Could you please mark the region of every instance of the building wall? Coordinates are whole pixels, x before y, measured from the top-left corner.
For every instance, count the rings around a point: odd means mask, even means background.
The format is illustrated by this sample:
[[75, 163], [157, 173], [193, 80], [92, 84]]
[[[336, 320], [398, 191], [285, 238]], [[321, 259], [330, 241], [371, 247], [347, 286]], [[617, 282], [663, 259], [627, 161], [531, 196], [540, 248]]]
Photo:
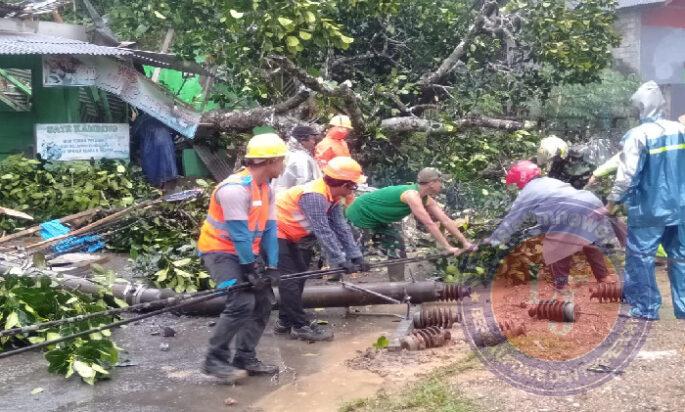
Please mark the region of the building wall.
[[614, 58], [634, 72], [638, 74], [640, 70], [641, 52], [640, 44], [641, 34], [641, 12], [640, 8], [621, 9], [617, 13], [617, 20], [615, 26], [617, 31], [621, 37], [621, 44], [617, 47], [613, 49]]
[[25, 55], [15, 56], [0, 56], [0, 68], [32, 69], [32, 102], [31, 111], [21, 112], [0, 111], [0, 159], [10, 154], [23, 152], [25, 153], [32, 152], [34, 148], [34, 124], [39, 123], [73, 123], [80, 122], [80, 113], [79, 92], [78, 88], [61, 87], [57, 88], [42, 88], [42, 61], [40, 56]]

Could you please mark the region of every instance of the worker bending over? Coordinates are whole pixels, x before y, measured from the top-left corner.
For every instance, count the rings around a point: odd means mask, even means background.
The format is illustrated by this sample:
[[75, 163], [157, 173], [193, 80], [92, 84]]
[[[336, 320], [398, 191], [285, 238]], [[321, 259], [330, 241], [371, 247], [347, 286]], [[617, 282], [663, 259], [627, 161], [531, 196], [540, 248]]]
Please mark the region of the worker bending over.
[[[350, 157], [335, 157], [323, 169], [323, 177], [306, 184], [294, 187], [280, 194], [277, 200], [279, 259], [279, 269], [283, 274], [303, 272], [309, 268], [312, 250], [302, 250], [301, 244], [312, 245], [311, 236], [317, 240], [331, 268], [344, 268], [347, 273], [368, 270], [368, 266], [364, 261], [359, 247], [355, 241], [350, 227], [343, 215], [341, 200], [355, 190], [358, 184], [365, 181], [361, 166]], [[332, 331], [313, 322], [308, 322], [302, 303], [302, 296], [305, 280], [289, 280], [280, 282], [279, 287], [280, 302], [279, 311], [279, 319], [274, 328], [276, 334], [289, 334], [295, 338], [310, 341], [330, 340], [334, 337]]]
[[[362, 230], [364, 237], [379, 245], [384, 254], [391, 259], [406, 258], [406, 248], [399, 222], [409, 214], [413, 214], [416, 219], [424, 225], [437, 242], [438, 246], [455, 255], [461, 254], [462, 249], [452, 246], [440, 230], [438, 223], [443, 225], [461, 244], [464, 249], [471, 248], [471, 244], [461, 232], [455, 222], [448, 217], [433, 197], [442, 191], [442, 175], [437, 169], [428, 167], [419, 172], [417, 178], [418, 184], [390, 186], [359, 196], [346, 210], [346, 216], [353, 225]], [[404, 281], [404, 264], [388, 265], [388, 273], [390, 281]]]
[[558, 290], [564, 290], [567, 285], [572, 256], [579, 251], [583, 252], [598, 283], [607, 281], [608, 271], [603, 253], [595, 244], [604, 245], [610, 242], [613, 237], [613, 229], [604, 211], [602, 201], [589, 191], [575, 189], [572, 185], [551, 177], [541, 177], [541, 169], [535, 164], [526, 160], [515, 163], [507, 173], [506, 180], [507, 185], [515, 185], [521, 190], [501, 224], [485, 242], [494, 245], [506, 243], [524, 221], [532, 216], [546, 233], [543, 242], [543, 257], [553, 274], [554, 287]]
[[[268, 183], [283, 172], [283, 160], [287, 149], [285, 143], [274, 133], [255, 135], [248, 143], [245, 158], [245, 168], [218, 184], [211, 195], [207, 217], [202, 227], [198, 243], [201, 259], [219, 288], [227, 287], [235, 283], [251, 282], [253, 288], [236, 290], [227, 295], [226, 303], [209, 342], [209, 349], [202, 369], [204, 373], [231, 381], [242, 378], [248, 374], [274, 374], [279, 370], [276, 366], [264, 364], [257, 359], [255, 350], [268, 320], [272, 306], [270, 299], [273, 292], [266, 276], [277, 276], [278, 248], [275, 202], [275, 197]], [[267, 266], [261, 269], [256, 259], [263, 250]], [[235, 336], [236, 353], [232, 360], [229, 345]]]

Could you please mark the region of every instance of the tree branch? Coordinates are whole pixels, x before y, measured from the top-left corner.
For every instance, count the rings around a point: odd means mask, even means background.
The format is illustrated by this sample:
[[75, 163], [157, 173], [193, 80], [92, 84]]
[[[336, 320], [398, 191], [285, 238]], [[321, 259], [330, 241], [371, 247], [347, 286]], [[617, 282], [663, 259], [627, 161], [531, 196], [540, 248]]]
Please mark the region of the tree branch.
[[467, 32], [448, 57], [443, 60], [439, 67], [435, 71], [424, 74], [417, 83], [422, 86], [427, 86], [441, 81], [454, 69], [466, 52], [466, 48], [477, 35], [481, 33], [486, 22], [486, 17], [490, 15], [493, 11], [497, 9], [497, 3], [493, 1], [489, 1], [484, 4], [474, 22], [469, 28]]
[[383, 119], [380, 126], [383, 131], [394, 133], [419, 132], [423, 132], [443, 134], [454, 132], [456, 128], [460, 128], [483, 127], [509, 131], [514, 131], [522, 129], [529, 129], [535, 126], [535, 122], [525, 121], [520, 121], [487, 117], [474, 117], [455, 120], [449, 124], [429, 120], [424, 118], [405, 116], [407, 117], [395, 117]]
[[249, 130], [257, 126], [267, 124], [284, 131], [299, 122], [297, 119], [285, 114], [296, 108], [306, 101], [310, 95], [310, 91], [302, 86], [298, 92], [287, 100], [276, 104], [272, 106], [263, 107], [259, 107], [247, 110], [228, 111], [218, 110], [211, 111], [204, 114], [201, 120], [201, 125], [206, 126], [211, 125], [221, 131], [238, 130], [240, 131]]
[[344, 83], [334, 87], [325, 83], [320, 79], [315, 78], [299, 67], [285, 56], [273, 55], [267, 58], [280, 67], [291, 76], [298, 79], [303, 85], [314, 91], [326, 96], [340, 98], [344, 103], [346, 114], [350, 116], [354, 129], [354, 134], [359, 137], [366, 129], [359, 103], [357, 97], [348, 84]]

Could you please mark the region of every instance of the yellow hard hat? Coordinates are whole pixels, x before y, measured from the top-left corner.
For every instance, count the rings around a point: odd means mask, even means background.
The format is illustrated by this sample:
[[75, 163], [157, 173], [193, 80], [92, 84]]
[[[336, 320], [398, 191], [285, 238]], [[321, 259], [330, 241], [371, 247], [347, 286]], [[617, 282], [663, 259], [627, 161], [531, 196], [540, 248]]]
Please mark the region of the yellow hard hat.
[[354, 182], [360, 184], [366, 183], [367, 178], [362, 173], [362, 168], [360, 164], [350, 157], [344, 156], [338, 156], [329, 161], [323, 171], [325, 175], [335, 179]]
[[351, 121], [349, 117], [345, 115], [335, 115], [330, 119], [329, 124], [329, 125], [341, 127], [349, 129], [353, 129]]
[[253, 136], [248, 143], [247, 146], [245, 158], [248, 159], [262, 159], [282, 157], [286, 155], [287, 147], [284, 141], [275, 133], [265, 133]]
[[567, 157], [569, 149], [568, 145], [565, 141], [555, 135], [551, 135], [541, 140], [540, 145], [538, 151], [538, 160], [541, 164], [545, 164], [557, 155], [564, 159]]

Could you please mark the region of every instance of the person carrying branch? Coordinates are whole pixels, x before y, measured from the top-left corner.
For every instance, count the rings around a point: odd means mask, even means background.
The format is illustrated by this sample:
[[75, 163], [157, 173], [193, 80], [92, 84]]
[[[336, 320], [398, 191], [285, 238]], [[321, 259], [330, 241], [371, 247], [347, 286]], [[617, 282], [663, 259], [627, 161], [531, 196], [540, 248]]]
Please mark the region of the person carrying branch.
[[[207, 217], [202, 227], [197, 247], [202, 261], [219, 288], [227, 287], [236, 283], [251, 282], [252, 288], [233, 291], [227, 296], [226, 303], [209, 341], [209, 347], [202, 369], [204, 373], [230, 381], [238, 380], [249, 374], [276, 374], [278, 367], [262, 363], [256, 356], [256, 348], [268, 321], [272, 306], [271, 298], [273, 294], [268, 277], [278, 277], [278, 246], [275, 201], [275, 196], [268, 182], [283, 172], [283, 162], [287, 149], [286, 144], [275, 133], [255, 135], [248, 143], [245, 158], [245, 168], [217, 185], [211, 196]], [[266, 268], [261, 268], [257, 259], [263, 251], [266, 261]], [[232, 360], [229, 345], [235, 336], [236, 353]]]
[[[426, 167], [419, 172], [417, 178], [418, 183], [406, 185], [391, 186], [360, 195], [346, 210], [346, 216], [353, 226], [361, 230], [365, 239], [369, 239], [378, 244], [386, 256], [391, 259], [406, 258], [406, 249], [399, 222], [410, 214], [423, 224], [434, 238], [439, 247], [455, 255], [459, 255], [463, 250], [471, 248], [472, 244], [460, 231], [456, 223], [449, 218], [433, 197], [441, 192], [443, 175], [436, 168]], [[404, 281], [404, 264], [388, 265], [388, 276], [391, 281]], [[439, 224], [443, 225], [461, 244], [463, 249], [452, 246], [440, 229]]]
[[[285, 274], [307, 271], [312, 256], [313, 238], [318, 242], [331, 268], [344, 268], [346, 273], [368, 270], [368, 264], [363, 260], [361, 251], [355, 240], [351, 229], [343, 215], [341, 201], [357, 188], [357, 184], [363, 183], [366, 179], [359, 164], [350, 157], [335, 157], [327, 164], [323, 171], [324, 176], [304, 185], [296, 186], [280, 194], [277, 199], [279, 258], [279, 270]], [[274, 328], [276, 334], [289, 334], [294, 338], [309, 341], [331, 340], [334, 332], [320, 326], [315, 322], [309, 322], [303, 309], [302, 296], [305, 279], [283, 281], [279, 283], [279, 293], [280, 297], [279, 318]], [[309, 245], [309, 249], [303, 248], [302, 245]]]

